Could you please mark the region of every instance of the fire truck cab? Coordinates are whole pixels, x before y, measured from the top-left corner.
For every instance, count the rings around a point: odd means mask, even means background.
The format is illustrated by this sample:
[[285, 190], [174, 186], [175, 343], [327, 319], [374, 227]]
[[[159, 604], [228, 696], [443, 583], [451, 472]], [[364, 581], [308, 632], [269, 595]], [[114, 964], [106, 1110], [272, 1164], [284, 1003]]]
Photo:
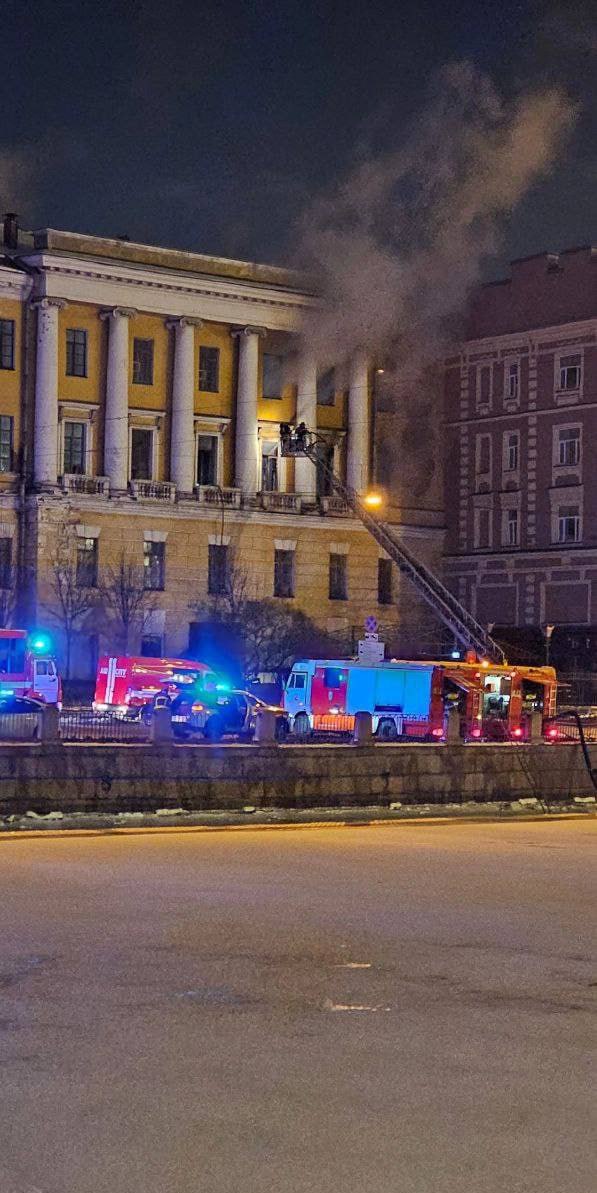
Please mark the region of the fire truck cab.
[[61, 706], [62, 696], [61, 682], [55, 659], [51, 652], [51, 641], [48, 635], [41, 632], [30, 634], [24, 629], [0, 629], [0, 696], [27, 696], [49, 704]]

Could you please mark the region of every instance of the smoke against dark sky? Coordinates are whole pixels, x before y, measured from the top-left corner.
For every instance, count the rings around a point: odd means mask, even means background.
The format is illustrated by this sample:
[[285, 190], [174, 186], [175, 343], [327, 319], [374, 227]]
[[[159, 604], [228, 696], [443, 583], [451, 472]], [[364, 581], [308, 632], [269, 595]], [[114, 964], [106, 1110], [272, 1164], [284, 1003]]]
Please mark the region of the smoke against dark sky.
[[[64, 0], [3, 1], [2, 10], [6, 47], [0, 81], [3, 117], [0, 147], [6, 166], [0, 173], [0, 206], [18, 208], [25, 226], [53, 225], [228, 255], [284, 262], [294, 249], [292, 230], [299, 214], [317, 194], [348, 173], [357, 148], [373, 155], [395, 151], [423, 103], [427, 82], [450, 61], [468, 59], [496, 79], [502, 93], [559, 83], [581, 101], [583, 113], [575, 136], [550, 179], [523, 201], [505, 239], [504, 257], [588, 241], [594, 233], [594, 146], [595, 142], [594, 59], [590, 56], [595, 0], [503, 0], [499, 5], [467, 0], [370, 0], [283, 0], [275, 5], [269, 0], [136, 0], [105, 0], [100, 6]], [[26, 161], [28, 173], [12, 163]]]
[[340, 183], [309, 206], [301, 218], [299, 260], [318, 274], [325, 298], [324, 308], [306, 324], [305, 335], [318, 359], [337, 365], [343, 363], [356, 345], [367, 346], [381, 363], [390, 353], [404, 376], [441, 352], [443, 338], [453, 330], [452, 319], [462, 310], [469, 288], [478, 281], [485, 259], [499, 249], [505, 221], [533, 184], [553, 167], [576, 118], [575, 106], [563, 92], [554, 88], [525, 92], [514, 101], [504, 102], [488, 77], [469, 62], [445, 67], [428, 103], [412, 122], [410, 132], [399, 149], [365, 158]]

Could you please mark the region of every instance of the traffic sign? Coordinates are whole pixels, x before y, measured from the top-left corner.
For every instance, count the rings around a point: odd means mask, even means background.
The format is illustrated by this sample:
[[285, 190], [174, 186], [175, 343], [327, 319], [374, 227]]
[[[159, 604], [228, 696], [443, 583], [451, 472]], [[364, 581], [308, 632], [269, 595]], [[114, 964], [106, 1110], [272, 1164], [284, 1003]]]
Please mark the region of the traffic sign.
[[375, 633], [378, 628], [378, 622], [376, 617], [370, 614], [365, 620], [364, 626], [367, 633]]

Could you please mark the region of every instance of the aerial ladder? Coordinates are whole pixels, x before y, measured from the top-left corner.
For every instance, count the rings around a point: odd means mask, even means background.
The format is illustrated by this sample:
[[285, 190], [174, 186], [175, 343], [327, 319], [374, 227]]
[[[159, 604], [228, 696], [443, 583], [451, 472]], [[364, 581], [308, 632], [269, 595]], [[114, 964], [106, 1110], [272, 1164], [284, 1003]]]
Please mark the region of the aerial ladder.
[[343, 501], [397, 566], [401, 574], [407, 577], [421, 596], [464, 648], [473, 650], [479, 658], [502, 664], [506, 662], [504, 651], [488, 632], [428, 568], [417, 559], [398, 537], [397, 530], [370, 510], [356, 491], [343, 483], [327, 461], [320, 448], [326, 445], [324, 440], [302, 423], [295, 427], [283, 422], [280, 427], [281, 454], [288, 457], [307, 456], [326, 480], [332, 492]]

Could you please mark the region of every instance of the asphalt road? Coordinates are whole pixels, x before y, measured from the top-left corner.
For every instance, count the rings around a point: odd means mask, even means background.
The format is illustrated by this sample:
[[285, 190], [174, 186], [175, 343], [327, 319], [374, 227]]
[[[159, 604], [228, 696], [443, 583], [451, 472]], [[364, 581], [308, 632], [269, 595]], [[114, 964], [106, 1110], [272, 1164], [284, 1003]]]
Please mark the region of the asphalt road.
[[209, 833], [0, 839], [0, 1064], [0, 1193], [594, 1193], [596, 1169], [595, 996], [597, 992], [595, 821]]

